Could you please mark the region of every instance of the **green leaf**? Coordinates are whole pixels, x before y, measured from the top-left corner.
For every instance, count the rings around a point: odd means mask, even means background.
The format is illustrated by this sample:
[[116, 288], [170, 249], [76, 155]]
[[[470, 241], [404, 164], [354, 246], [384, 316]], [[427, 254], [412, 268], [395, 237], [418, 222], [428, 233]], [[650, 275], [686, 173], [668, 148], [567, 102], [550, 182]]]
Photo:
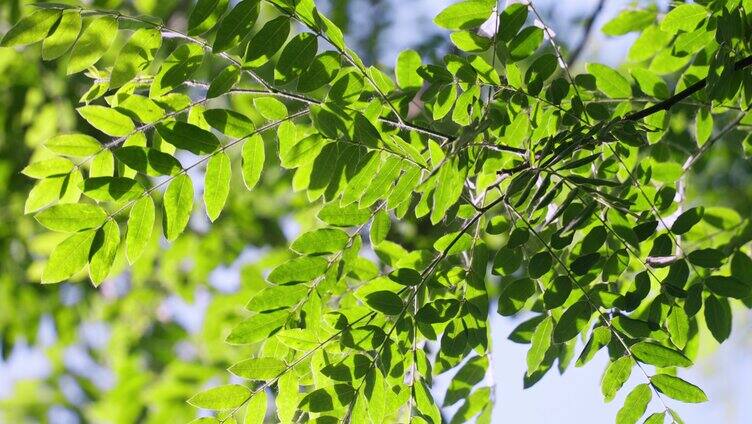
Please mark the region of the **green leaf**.
[[135, 77], [149, 65], [154, 59], [154, 55], [160, 47], [162, 42], [161, 34], [158, 30], [150, 28], [143, 28], [135, 31], [127, 43], [121, 50], [113, 67], [110, 79], [110, 88], [116, 88], [121, 86]]
[[120, 232], [118, 224], [113, 220], [108, 220], [97, 232], [95, 237], [92, 243], [90, 255], [89, 274], [92, 281], [96, 286], [106, 279], [109, 274], [115, 259], [118, 247], [120, 243]]
[[512, 315], [520, 311], [527, 301], [535, 292], [535, 282], [529, 278], [521, 278], [508, 283], [501, 291], [498, 303], [498, 313], [504, 316]]
[[138, 259], [151, 238], [155, 219], [155, 208], [154, 203], [151, 197], [147, 195], [138, 200], [130, 210], [127, 227], [126, 242], [126, 254], [128, 261], [132, 264]]
[[705, 26], [701, 26], [692, 32], [680, 33], [672, 44], [673, 50], [673, 55], [680, 57], [689, 55], [693, 55], [703, 49], [707, 45], [715, 40], [716, 31], [709, 30]]
[[171, 53], [165, 60], [150, 86], [149, 97], [153, 98], [157, 98], [166, 94], [181, 85], [193, 75], [203, 62], [204, 54], [202, 47], [197, 44], [191, 43], [182, 44]]
[[627, 57], [630, 61], [639, 62], [649, 59], [654, 56], [666, 46], [673, 38], [672, 34], [660, 30], [657, 25], [652, 25], [643, 30], [642, 32], [629, 50]]
[[345, 104], [350, 104], [355, 102], [359, 99], [365, 85], [363, 77], [354, 71], [342, 71], [332, 85], [327, 96], [327, 100], [334, 103]]
[[228, 92], [240, 81], [241, 73], [239, 68], [234, 65], [230, 65], [222, 70], [212, 81], [207, 91], [206, 98], [216, 98]]
[[705, 394], [700, 388], [677, 377], [665, 374], [658, 374], [651, 377], [651, 381], [656, 388], [662, 393], [676, 400], [688, 403], [700, 403], [708, 400]]
[[230, 344], [251, 344], [259, 342], [266, 339], [275, 331], [285, 324], [289, 316], [289, 311], [283, 310], [258, 314], [246, 319], [233, 328], [225, 341]]
[[649, 416], [644, 422], [643, 424], [664, 424], [665, 420], [666, 413], [664, 412], [660, 412], [662, 413], [654, 413]]
[[285, 284], [295, 282], [306, 282], [311, 280], [324, 274], [327, 268], [328, 264], [327, 260], [320, 256], [304, 256], [291, 259], [285, 262], [273, 269], [267, 278], [268, 281], [277, 284]]
[[431, 213], [431, 222], [434, 224], [438, 223], [446, 214], [450, 207], [454, 205], [459, 199], [462, 193], [463, 188], [462, 183], [465, 179], [467, 170], [459, 164], [459, 160], [455, 159], [446, 162], [439, 170], [437, 174], [437, 186], [433, 198], [433, 207]]
[[435, 424], [442, 423], [441, 413], [424, 379], [420, 378], [414, 386], [414, 395], [415, 405], [419, 412], [430, 419], [426, 421]]
[[695, 129], [696, 139], [699, 146], [702, 146], [709, 140], [713, 130], [713, 116], [707, 108], [700, 108], [696, 116], [695, 123]]
[[432, 114], [434, 120], [440, 120], [450, 112], [455, 103], [457, 96], [457, 87], [453, 84], [449, 84], [442, 88], [436, 97]]
[[260, 135], [256, 134], [244, 142], [241, 153], [242, 161], [242, 172], [244, 184], [248, 190], [252, 190], [258, 182], [262, 174], [265, 158], [265, 151], [263, 138]]
[[651, 342], [645, 341], [641, 341], [631, 346], [630, 348], [633, 354], [642, 362], [660, 367], [687, 367], [692, 365], [692, 361], [681, 353], [671, 348]]
[[71, 235], [59, 244], [52, 252], [42, 274], [42, 284], [56, 283], [67, 279], [82, 270], [88, 262], [90, 249], [97, 230], [86, 230], [86, 231], [75, 233]]
[[78, 204], [60, 204], [52, 206], [42, 211], [35, 215], [35, 219], [41, 224], [52, 231], [71, 232], [77, 232], [81, 230], [99, 227], [103, 223], [107, 216], [106, 212], [101, 207], [91, 204], [76, 203]]
[[527, 58], [533, 54], [540, 46], [544, 38], [544, 31], [540, 28], [533, 26], [525, 28], [509, 42], [509, 57], [513, 63]]
[[287, 364], [282, 360], [275, 358], [250, 358], [234, 364], [228, 370], [232, 373], [243, 378], [253, 380], [269, 380], [277, 377], [287, 369]]
[[601, 384], [601, 388], [606, 402], [610, 402], [629, 378], [634, 363], [631, 357], [627, 355], [620, 357], [609, 364], [604, 373]]
[[282, 424], [291, 424], [298, 407], [299, 389], [299, 384], [298, 377], [293, 373], [287, 373], [278, 380], [278, 394], [275, 400], [276, 408], [279, 419]]
[[25, 175], [32, 178], [39, 179], [47, 178], [47, 177], [59, 175], [65, 175], [71, 172], [75, 165], [68, 159], [56, 157], [57, 158], [48, 159], [34, 162], [26, 166], [21, 172]]
[[335, 203], [328, 203], [318, 212], [318, 218], [330, 225], [335, 226], [347, 227], [360, 225], [366, 223], [370, 218], [371, 214], [368, 209], [359, 209], [356, 204], [351, 204], [345, 207], [341, 207]]
[[652, 398], [652, 390], [648, 384], [638, 384], [627, 396], [623, 406], [618, 412], [616, 418], [616, 424], [636, 424], [646, 411], [648, 405]]
[[681, 235], [688, 232], [691, 228], [701, 220], [704, 214], [704, 207], [696, 207], [687, 210], [680, 215], [674, 222], [671, 227], [671, 232], [677, 235]]
[[377, 212], [372, 221], [369, 232], [371, 243], [372, 245], [376, 245], [380, 243], [385, 240], [389, 232], [391, 225], [391, 219], [386, 211], [382, 209]]
[[213, 53], [218, 53], [229, 49], [236, 46], [249, 34], [253, 27], [259, 14], [259, 0], [242, 0], [226, 15], [222, 19], [218, 25], [217, 32], [212, 48]]
[[24, 213], [28, 214], [36, 211], [48, 205], [53, 202], [59, 201], [63, 203], [77, 202], [80, 197], [80, 192], [78, 185], [83, 178], [81, 174], [78, 170], [74, 169], [70, 174], [59, 176], [55, 176], [43, 179], [36, 183], [29, 193], [24, 206]]
[[124, 112], [129, 116], [141, 122], [150, 124], [162, 119], [165, 115], [165, 109], [153, 100], [147, 97], [135, 94], [133, 94], [118, 103], [117, 109]]
[[120, 202], [133, 200], [141, 196], [144, 192], [144, 187], [134, 179], [123, 177], [95, 177], [86, 179], [83, 183], [82, 189], [85, 195], [90, 198], [100, 202]]
[[53, 25], [57, 22], [61, 15], [61, 10], [41, 9], [22, 19], [7, 32], [0, 42], [0, 47], [12, 47], [18, 45], [31, 44], [43, 40], [48, 34]]
[[188, 24], [189, 35], [197, 35], [209, 30], [215, 25], [226, 10], [228, 6], [229, 0], [198, 0], [195, 6], [192, 10], [189, 17]]
[[135, 129], [135, 125], [129, 117], [113, 109], [103, 106], [93, 105], [78, 107], [77, 111], [87, 122], [97, 129], [110, 136], [126, 136], [132, 133]]
[[274, 121], [284, 119], [288, 114], [287, 107], [280, 101], [275, 98], [268, 96], [264, 96], [262, 97], [258, 97], [253, 100], [253, 103], [257, 111], [266, 119]]
[[630, 32], [640, 31], [652, 24], [655, 20], [656, 16], [656, 9], [638, 9], [636, 10], [622, 10], [619, 14], [604, 25], [601, 29], [604, 34], [611, 36], [617, 36], [624, 35]]
[[722, 276], [714, 275], [705, 278], [704, 283], [706, 288], [711, 292], [719, 296], [740, 299], [746, 298], [752, 294], [752, 286], [748, 283], [743, 282], [736, 278], [731, 276]]
[[164, 195], [163, 204], [163, 224], [164, 234], [168, 241], [174, 241], [184, 230], [189, 221], [193, 205], [193, 200], [194, 194], [192, 181], [187, 175], [181, 174], [174, 178], [170, 183]]
[[576, 257], [570, 265], [570, 268], [575, 275], [581, 276], [587, 274], [597, 262], [601, 260], [601, 255], [598, 253], [591, 253]]
[[291, 249], [301, 254], [332, 253], [343, 250], [349, 239], [348, 233], [339, 229], [331, 228], [324, 228], [307, 232], [298, 237], [290, 246]]
[[567, 276], [556, 276], [551, 281], [543, 294], [543, 299], [545, 307], [548, 310], [556, 308], [564, 304], [571, 293], [572, 289], [572, 280]]
[[318, 347], [320, 343], [313, 332], [305, 329], [296, 328], [294, 329], [290, 329], [282, 330], [276, 334], [277, 340], [286, 346], [294, 350], [302, 352], [309, 351]]
[[433, 248], [438, 252], [444, 252], [448, 256], [454, 255], [470, 249], [473, 243], [473, 237], [466, 233], [453, 232], [444, 235], [434, 242]]
[[561, 343], [566, 342], [577, 336], [588, 324], [593, 313], [591, 306], [585, 301], [579, 301], [569, 307], [562, 315], [557, 323], [553, 333], [553, 339], [555, 343]]
[[491, 40], [482, 36], [478, 35], [471, 31], [458, 31], [450, 34], [450, 38], [453, 44], [462, 51], [473, 53], [480, 53], [489, 49], [491, 45]]
[[390, 291], [383, 290], [370, 293], [366, 296], [366, 303], [373, 309], [378, 312], [388, 315], [399, 315], [402, 311], [404, 307], [404, 304], [401, 298], [396, 294]]
[[493, 10], [494, 2], [479, 0], [467, 0], [455, 3], [442, 10], [434, 19], [434, 23], [443, 28], [454, 30], [476, 28], [489, 18]]
[[42, 58], [45, 60], [51, 60], [56, 59], [63, 55], [72, 47], [78, 37], [82, 27], [82, 21], [79, 11], [64, 11], [54, 31], [48, 37], [44, 39], [42, 47]]
[[[225, 109], [211, 109], [204, 111], [203, 115], [209, 125], [230, 137], [237, 138], [242, 138], [247, 137], [253, 133], [255, 128], [253, 122], [248, 117], [241, 113]], [[255, 135], [252, 137], [260, 137], [260, 135]]]
[[302, 300], [306, 299], [309, 292], [309, 288], [301, 284], [295, 284], [293, 285], [278, 285], [266, 287], [257, 293], [246, 305], [246, 309], [256, 312], [263, 312], [285, 307], [293, 306]]
[[510, 41], [519, 31], [526, 22], [528, 15], [528, 7], [526, 4], [518, 3], [511, 3], [504, 9], [500, 15], [498, 33], [498, 39], [504, 42]]
[[68, 63], [66, 71], [68, 75], [80, 72], [94, 65], [107, 51], [116, 38], [118, 30], [118, 22], [114, 17], [104, 16], [94, 20], [84, 29], [72, 50]]
[[399, 268], [389, 273], [389, 279], [402, 285], [411, 286], [416, 286], [420, 284], [423, 280], [422, 275], [417, 271], [413, 269], [409, 268]]
[[297, 90], [303, 93], [310, 92], [320, 88], [331, 82], [337, 75], [341, 66], [339, 53], [331, 51], [325, 51], [314, 58], [309, 67], [301, 74], [297, 84]]
[[609, 344], [612, 337], [612, 331], [607, 327], [600, 326], [594, 328], [591, 335], [576, 362], [576, 367], [581, 367], [590, 361], [601, 348]]
[[698, 4], [681, 4], [667, 13], [660, 25], [660, 29], [673, 34], [679, 31], [691, 31], [695, 29], [701, 21], [703, 21], [707, 15], [707, 10], [702, 6]]
[[684, 349], [687, 343], [690, 329], [689, 326], [689, 318], [683, 308], [677, 307], [673, 307], [668, 317], [667, 323], [667, 327], [671, 340], [674, 344], [674, 345], [680, 349]]
[[525, 81], [531, 93], [536, 94], [540, 92], [545, 81], [551, 76], [552, 76], [558, 67], [558, 61], [555, 55], [551, 54], [545, 54], [540, 56], [530, 65], [525, 74]]
[[510, 146], [517, 147], [521, 147], [530, 134], [530, 122], [529, 117], [525, 114], [518, 114], [505, 130], [505, 141]]
[[267, 22], [254, 36], [249, 43], [245, 55], [245, 65], [252, 67], [259, 67], [267, 63], [282, 47], [285, 43], [290, 33], [290, 20], [285, 16], [281, 16]]
[[423, 78], [416, 72], [421, 65], [421, 57], [415, 50], [407, 50], [401, 51], [397, 58], [395, 70], [396, 79], [399, 86], [403, 89], [417, 89], [421, 87], [423, 83]]
[[268, 403], [266, 391], [262, 390], [254, 393], [247, 405], [243, 424], [263, 424], [266, 415]]
[[94, 155], [104, 148], [95, 138], [82, 134], [61, 134], [50, 139], [45, 143], [45, 147], [51, 151], [62, 155], [76, 157], [82, 157]]
[[165, 141], [178, 148], [186, 150], [198, 155], [213, 153], [220, 145], [219, 141], [214, 134], [195, 125], [180, 121], [175, 121], [165, 124], [158, 124], [156, 127], [159, 134]]
[[387, 405], [387, 391], [389, 387], [385, 380], [383, 375], [378, 367], [373, 367], [368, 373], [366, 377], [364, 391], [365, 396], [368, 401], [368, 414], [372, 423], [379, 423], [384, 422], [385, 417], [388, 413], [386, 409]]
[[125, 146], [114, 151], [115, 157], [126, 166], [140, 173], [150, 176], [174, 175], [181, 171], [182, 167], [179, 161], [171, 155], [152, 148], [137, 146]]
[[607, 96], [611, 98], [630, 98], [632, 94], [631, 86], [627, 80], [619, 73], [608, 66], [596, 63], [589, 63], [587, 67], [588, 72], [594, 76], [596, 80], [596, 87]]
[[732, 315], [729, 303], [727, 299], [720, 299], [713, 295], [709, 295], [704, 302], [704, 315], [707, 326], [714, 338], [720, 343], [726, 340], [730, 335], [732, 324]]
[[115, 174], [114, 161], [114, 157], [110, 150], [106, 149], [96, 154], [92, 159], [89, 171], [89, 177], [95, 177], [112, 176]]
[[724, 253], [719, 250], [711, 248], [706, 248], [704, 249], [698, 249], [691, 252], [687, 255], [687, 259], [693, 264], [705, 268], [718, 268], [722, 266], [725, 258]]
[[310, 33], [303, 32], [292, 38], [283, 49], [277, 62], [274, 74], [275, 80], [279, 83], [287, 83], [292, 81], [300, 75], [313, 61], [316, 55], [318, 46], [317, 37]]
[[231, 162], [229, 156], [223, 151], [212, 156], [207, 163], [205, 178], [203, 197], [207, 215], [212, 223], [216, 220], [224, 207], [230, 189], [231, 167]]
[[553, 261], [551, 254], [547, 252], [539, 252], [533, 256], [530, 260], [528, 268], [528, 273], [530, 277], [536, 279], [541, 277], [547, 273], [550, 269], [552, 265]]
[[537, 370], [543, 361], [552, 341], [552, 336], [554, 328], [554, 322], [552, 316], [548, 316], [536, 327], [531, 340], [531, 346], [527, 354], [527, 375], [530, 376]]
[[234, 384], [229, 385], [225, 385], [212, 388], [192, 396], [187, 402], [196, 407], [204, 409], [219, 410], [226, 410], [241, 406], [251, 395], [250, 390], [244, 386]]
[[732, 276], [749, 285], [752, 285], [752, 259], [744, 253], [740, 251], [737, 251], [732, 258], [730, 266]]
[[669, 90], [664, 80], [653, 72], [643, 68], [633, 68], [630, 72], [642, 91], [648, 95], [660, 99], [665, 99], [669, 97]]

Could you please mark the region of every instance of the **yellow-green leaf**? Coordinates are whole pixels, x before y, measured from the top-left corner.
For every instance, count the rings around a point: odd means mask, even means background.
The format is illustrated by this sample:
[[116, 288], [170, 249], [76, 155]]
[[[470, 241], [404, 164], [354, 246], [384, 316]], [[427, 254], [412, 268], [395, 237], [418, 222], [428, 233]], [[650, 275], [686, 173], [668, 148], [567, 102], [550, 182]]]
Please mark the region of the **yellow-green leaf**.
[[69, 59], [67, 67], [67, 74], [73, 74], [82, 71], [95, 64], [107, 51], [117, 36], [118, 28], [118, 22], [115, 18], [108, 16], [103, 16], [92, 21], [84, 30], [74, 46]]
[[97, 230], [87, 230], [82, 232], [74, 233], [59, 244], [52, 252], [46, 265], [42, 275], [42, 283], [44, 284], [60, 282], [69, 278], [83, 269], [87, 264], [89, 257], [89, 252]]
[[126, 236], [126, 256], [131, 264], [135, 262], [139, 257], [148, 243], [152, 235], [155, 218], [155, 208], [154, 203], [151, 197], [147, 195], [137, 201], [133, 206], [129, 214], [128, 223], [128, 228]]
[[229, 157], [225, 152], [221, 152], [212, 156], [207, 163], [203, 197], [208, 217], [212, 222], [216, 220], [224, 207], [230, 189], [231, 167], [231, 162]]
[[193, 206], [193, 200], [194, 194], [192, 181], [187, 175], [181, 174], [172, 181], [165, 192], [163, 202], [163, 228], [165, 237], [170, 241], [175, 240], [184, 230], [188, 223]]

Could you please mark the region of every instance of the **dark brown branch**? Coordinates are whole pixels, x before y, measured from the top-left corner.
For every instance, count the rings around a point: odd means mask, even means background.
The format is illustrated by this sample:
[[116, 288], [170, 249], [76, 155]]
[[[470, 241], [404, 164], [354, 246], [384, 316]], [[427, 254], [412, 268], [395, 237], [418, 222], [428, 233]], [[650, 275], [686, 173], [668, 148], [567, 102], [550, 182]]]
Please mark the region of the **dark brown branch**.
[[606, 0], [600, 0], [596, 7], [590, 15], [585, 21], [583, 36], [577, 46], [572, 52], [567, 64], [570, 68], [577, 61], [584, 50], [584, 48], [589, 40], [595, 21], [603, 8]]
[[[707, 77], [706, 77], [693, 84], [671, 97], [650, 107], [626, 116], [624, 120], [636, 121], [663, 110], [667, 111], [675, 105], [693, 94], [703, 89], [707, 84]], [[734, 65], [734, 69], [737, 71], [746, 67], [752, 65], [752, 56], [749, 56], [738, 61]]]

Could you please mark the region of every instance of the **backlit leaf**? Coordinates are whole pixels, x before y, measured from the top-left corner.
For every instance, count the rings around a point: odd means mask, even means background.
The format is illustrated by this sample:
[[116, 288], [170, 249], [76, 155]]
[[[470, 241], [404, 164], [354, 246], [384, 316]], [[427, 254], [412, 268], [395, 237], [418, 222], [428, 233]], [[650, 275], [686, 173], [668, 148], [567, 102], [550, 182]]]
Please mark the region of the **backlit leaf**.
[[92, 21], [83, 31], [73, 47], [68, 61], [67, 70], [67, 74], [73, 74], [82, 71], [95, 64], [107, 51], [117, 36], [118, 24], [117, 20], [112, 17], [107, 16], [103, 16]]
[[170, 241], [175, 240], [184, 230], [188, 223], [193, 206], [193, 202], [194, 194], [192, 181], [188, 175], [182, 174], [176, 177], [170, 182], [168, 187], [165, 192], [163, 200], [163, 228], [165, 237]]
[[204, 186], [204, 190], [203, 197], [206, 209], [206, 213], [211, 221], [215, 221], [223, 209], [230, 190], [231, 164], [229, 156], [225, 152], [221, 152], [212, 156], [207, 163]]
[[672, 398], [683, 402], [692, 403], [699, 403], [707, 401], [707, 397], [701, 389], [694, 385], [680, 378], [665, 374], [658, 374], [652, 377], [651, 376], [651, 381], [660, 392]]

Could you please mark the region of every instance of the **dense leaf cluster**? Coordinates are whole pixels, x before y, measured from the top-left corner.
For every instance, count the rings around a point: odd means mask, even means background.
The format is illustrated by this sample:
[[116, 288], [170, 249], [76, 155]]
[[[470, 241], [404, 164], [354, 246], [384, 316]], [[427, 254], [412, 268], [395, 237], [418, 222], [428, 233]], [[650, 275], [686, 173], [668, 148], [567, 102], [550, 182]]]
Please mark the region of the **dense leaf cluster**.
[[[704, 402], [703, 390], [675, 375], [677, 368], [691, 366], [705, 328], [721, 343], [730, 335], [733, 299], [752, 305], [752, 259], [747, 255], [747, 221], [730, 209], [686, 201], [686, 176], [696, 162], [727, 133], [751, 124], [752, 80], [749, 38], [752, 2], [735, 0], [679, 4], [662, 17], [654, 7], [624, 11], [602, 28], [609, 36], [640, 32], [628, 55], [628, 74], [597, 62], [586, 65], [587, 73], [573, 75], [558, 44], [533, 4], [514, 3], [499, 11], [494, 0], [467, 0], [454, 3], [435, 17], [435, 24], [449, 30], [458, 54], [446, 54], [442, 63], [424, 64], [417, 51], [402, 51], [392, 72], [365, 64], [345, 43], [342, 32], [308, 0], [243, 0], [231, 6], [228, 1], [198, 0], [184, 32], [148, 18], [107, 11], [48, 5], [21, 20], [1, 39], [3, 47], [38, 43], [45, 61], [65, 57], [68, 75], [85, 71], [92, 81], [77, 110], [91, 131], [57, 134], [46, 141], [22, 173], [36, 180], [24, 207], [45, 228], [66, 235], [51, 253], [41, 278], [44, 284], [65, 281], [85, 270], [96, 285], [108, 278], [119, 254], [133, 264], [144, 252], [157, 225], [167, 241], [179, 240], [199, 203], [210, 221], [218, 220], [233, 189], [254, 189], [272, 167], [290, 171], [292, 188], [320, 205], [317, 226], [291, 242], [289, 258], [275, 267], [245, 305], [249, 313], [227, 336], [227, 344], [254, 346], [254, 355], [233, 364], [228, 370], [247, 383], [222, 385], [194, 395], [189, 404], [219, 412], [207, 422], [245, 417], [245, 422], [261, 422], [272, 394], [280, 422], [444, 422], [431, 390], [434, 376], [456, 369], [441, 406], [461, 405], [449, 422], [489, 422], [494, 391], [485, 377], [490, 361], [488, 316], [492, 304], [502, 316], [533, 312], [509, 338], [529, 345], [525, 386], [535, 385], [556, 363], [562, 373], [572, 362], [581, 367], [603, 348], [611, 360], [602, 377], [603, 398], [610, 402], [635, 370], [645, 381], [632, 389], [616, 418], [619, 423], [637, 423], [654, 396], [663, 407], [645, 422], [682, 421], [667, 402]], [[693, 137], [677, 143], [670, 135], [675, 110], [694, 119]], [[437, 236], [420, 243], [410, 242], [394, 225], [413, 221]], [[253, 111], [234, 110], [225, 99], [251, 95]], [[201, 69], [210, 69], [211, 79], [201, 79]]]

